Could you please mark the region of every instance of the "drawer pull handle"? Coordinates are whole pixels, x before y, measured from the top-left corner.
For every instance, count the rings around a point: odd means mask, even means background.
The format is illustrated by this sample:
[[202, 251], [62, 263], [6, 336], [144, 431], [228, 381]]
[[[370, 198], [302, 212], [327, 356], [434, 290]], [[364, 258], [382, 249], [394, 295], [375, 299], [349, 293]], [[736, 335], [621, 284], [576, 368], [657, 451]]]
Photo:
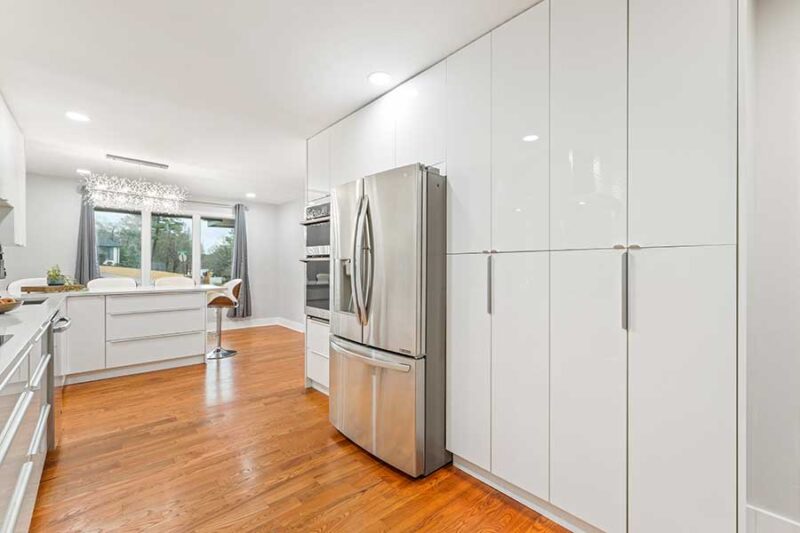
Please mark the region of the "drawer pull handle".
[[108, 340], [107, 342], [111, 344], [144, 340], [153, 339], [173, 337], [196, 335], [202, 333], [206, 333], [202, 330], [197, 330], [195, 331], [180, 332], [174, 333], [169, 333], [146, 336], [136, 337], [121, 339]]
[[34, 393], [30, 391], [25, 391], [19, 398], [9, 419], [0, 436], [0, 464], [4, 461], [16, 434], [34, 397]]
[[108, 316], [117, 316], [136, 315], [145, 314], [168, 313], [182, 311], [202, 310], [205, 308], [196, 306], [190, 306], [156, 309], [150, 309], [131, 311], [125, 311], [109, 312]]
[[22, 466], [4, 521], [2, 529], [2, 533], [12, 533], [16, 528], [16, 524], [22, 507], [24, 502], [24, 498], [30, 479], [33, 469], [33, 462], [28, 461]]
[[32, 350], [34, 345], [30, 345], [24, 353], [14, 364], [10, 369], [3, 380], [0, 384], [0, 390], [3, 390], [13, 377], [24, 361], [26, 361]]
[[31, 389], [35, 391], [41, 389], [41, 381], [45, 372], [47, 369], [48, 365], [52, 358], [51, 354], [48, 353], [46, 356], [41, 359], [35, 371], [31, 378]]
[[32, 460], [34, 456], [40, 453], [40, 448], [46, 431], [49, 415], [51, 409], [50, 404], [45, 404], [41, 409], [40, 414], [28, 451], [29, 458]]

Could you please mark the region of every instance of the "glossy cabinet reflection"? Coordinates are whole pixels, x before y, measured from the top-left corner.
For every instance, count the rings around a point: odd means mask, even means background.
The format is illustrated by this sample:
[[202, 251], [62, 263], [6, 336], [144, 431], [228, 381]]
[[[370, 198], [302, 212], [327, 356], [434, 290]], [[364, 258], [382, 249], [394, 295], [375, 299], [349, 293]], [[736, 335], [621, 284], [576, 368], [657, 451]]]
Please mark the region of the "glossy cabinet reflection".
[[491, 469], [491, 389], [491, 324], [487, 300], [488, 255], [484, 254], [449, 255], [447, 272], [449, 289], [447, 295], [447, 374], [446, 391], [447, 413], [446, 423], [447, 449], [459, 456], [487, 470]]
[[446, 81], [446, 63], [442, 61], [392, 91], [385, 97], [389, 100], [396, 118], [396, 167], [419, 162], [428, 165], [440, 165], [445, 159], [445, 133], [446, 111], [445, 99]]
[[607, 532], [626, 532], [626, 485], [627, 361], [627, 332], [622, 326], [622, 268], [623, 252], [614, 249], [551, 252], [550, 301], [550, 477], [550, 502]]
[[490, 249], [491, 191], [491, 35], [486, 35], [447, 58], [447, 88], [446, 92], [447, 110], [446, 128], [447, 134], [447, 178], [448, 188], [447, 253], [475, 252]]
[[550, 203], [551, 215], [550, 232], [552, 249], [608, 248], [627, 241], [627, 0], [553, 0], [551, 8], [551, 32]]
[[736, 42], [737, 6], [735, 0], [681, 0], [666, 2], [659, 0], [630, 0], [630, 102], [629, 243], [645, 246], [719, 244], [736, 243], [737, 131], [737, 46]]
[[492, 32], [491, 81], [491, 143], [492, 223], [491, 248], [501, 251], [534, 250], [545, 250], [549, 248], [549, 175], [548, 154], [549, 132], [548, 124], [549, 90], [549, 1], [544, 1]]
[[329, 195], [331, 186], [330, 173], [330, 130], [326, 129], [307, 141], [307, 175], [306, 200], [311, 201]]
[[548, 315], [549, 267], [549, 252], [495, 254], [491, 256], [492, 266], [491, 362], [492, 392], [491, 469], [492, 473], [543, 499], [548, 499], [549, 445], [549, 319]]
[[736, 246], [711, 246], [638, 250], [630, 252], [629, 410], [629, 530], [663, 533], [685, 530], [688, 523], [696, 531], [736, 531]]

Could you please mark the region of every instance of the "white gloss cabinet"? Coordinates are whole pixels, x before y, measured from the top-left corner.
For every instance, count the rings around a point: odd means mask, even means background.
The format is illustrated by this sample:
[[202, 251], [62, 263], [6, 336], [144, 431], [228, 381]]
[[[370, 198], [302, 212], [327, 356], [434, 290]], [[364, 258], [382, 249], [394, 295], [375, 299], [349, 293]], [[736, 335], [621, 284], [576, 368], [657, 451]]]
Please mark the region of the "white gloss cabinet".
[[447, 329], [446, 333], [447, 357], [446, 406], [447, 413], [446, 426], [447, 450], [487, 470], [491, 469], [491, 325], [488, 303], [489, 256], [485, 254], [462, 254], [447, 256], [448, 289], [447, 294]]
[[445, 136], [446, 108], [445, 101], [446, 79], [446, 63], [442, 61], [398, 87], [384, 97], [389, 100], [395, 114], [395, 133], [396, 167], [420, 162], [427, 165], [438, 165], [445, 161]]
[[727, 532], [736, 530], [736, 421], [736, 246], [719, 246], [635, 250], [630, 253], [629, 414], [629, 530], [656, 533], [686, 530], [688, 523], [694, 531]]
[[[551, 89], [550, 144], [550, 232], [552, 249], [610, 248], [627, 242], [627, 117], [628, 45], [627, 34], [628, 0], [553, 0], [550, 9], [550, 85]], [[654, 68], [661, 61], [653, 58]]]
[[629, 243], [644, 246], [719, 244], [736, 243], [737, 132], [737, 2], [733, 0], [630, 0], [629, 109]]
[[477, 252], [490, 249], [491, 191], [491, 35], [485, 35], [446, 59], [446, 153], [448, 193], [447, 198], [447, 253]]
[[556, 506], [609, 533], [626, 532], [627, 333], [622, 324], [623, 300], [623, 252], [618, 250], [551, 251], [550, 305], [550, 501]]
[[306, 200], [311, 201], [329, 195], [331, 186], [330, 175], [330, 129], [327, 129], [307, 140], [307, 167]]
[[491, 200], [491, 248], [501, 251], [544, 250], [549, 249], [549, 73], [549, 2], [546, 0], [491, 32]]
[[69, 298], [67, 302], [67, 311], [72, 323], [67, 335], [67, 350], [68, 356], [67, 373], [72, 374], [103, 369], [106, 365], [106, 334], [105, 329], [106, 317], [105, 296], [85, 296]]
[[549, 483], [549, 315], [548, 301], [549, 281], [549, 252], [533, 252], [529, 253], [504, 253], [492, 255], [491, 372], [491, 469], [492, 473], [543, 499], [548, 499]]

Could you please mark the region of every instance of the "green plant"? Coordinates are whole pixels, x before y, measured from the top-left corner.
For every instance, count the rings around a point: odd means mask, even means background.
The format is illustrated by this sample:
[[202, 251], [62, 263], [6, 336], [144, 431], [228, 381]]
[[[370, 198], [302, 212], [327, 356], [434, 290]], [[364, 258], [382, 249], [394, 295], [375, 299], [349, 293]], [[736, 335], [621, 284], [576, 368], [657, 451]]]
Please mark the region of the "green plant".
[[56, 283], [65, 281], [65, 277], [62, 273], [59, 265], [52, 266], [47, 272], [47, 277], [48, 283]]

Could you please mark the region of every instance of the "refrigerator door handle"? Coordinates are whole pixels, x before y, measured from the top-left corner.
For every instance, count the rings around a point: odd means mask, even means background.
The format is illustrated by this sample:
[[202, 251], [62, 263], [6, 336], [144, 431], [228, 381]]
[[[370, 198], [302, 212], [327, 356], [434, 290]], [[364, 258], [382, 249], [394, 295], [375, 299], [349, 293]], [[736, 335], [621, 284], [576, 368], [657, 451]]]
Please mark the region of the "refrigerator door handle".
[[339, 343], [333, 340], [330, 340], [332, 347], [338, 352], [357, 359], [362, 362], [368, 365], [406, 373], [408, 373], [411, 369], [410, 365], [398, 363], [390, 361], [366, 356], [351, 350], [343, 346]]
[[353, 272], [352, 273], [352, 287], [354, 299], [356, 307], [356, 314], [360, 324], [365, 326], [366, 320], [364, 305], [364, 297], [362, 281], [362, 265], [363, 221], [365, 214], [365, 197], [362, 196], [359, 202], [356, 218], [352, 257]]
[[362, 302], [364, 317], [364, 324], [367, 324], [373, 283], [373, 237], [371, 223], [371, 213], [369, 203], [369, 197], [364, 195], [364, 216], [362, 220], [365, 243], [363, 249], [366, 260], [364, 267], [366, 278], [362, 293]]

